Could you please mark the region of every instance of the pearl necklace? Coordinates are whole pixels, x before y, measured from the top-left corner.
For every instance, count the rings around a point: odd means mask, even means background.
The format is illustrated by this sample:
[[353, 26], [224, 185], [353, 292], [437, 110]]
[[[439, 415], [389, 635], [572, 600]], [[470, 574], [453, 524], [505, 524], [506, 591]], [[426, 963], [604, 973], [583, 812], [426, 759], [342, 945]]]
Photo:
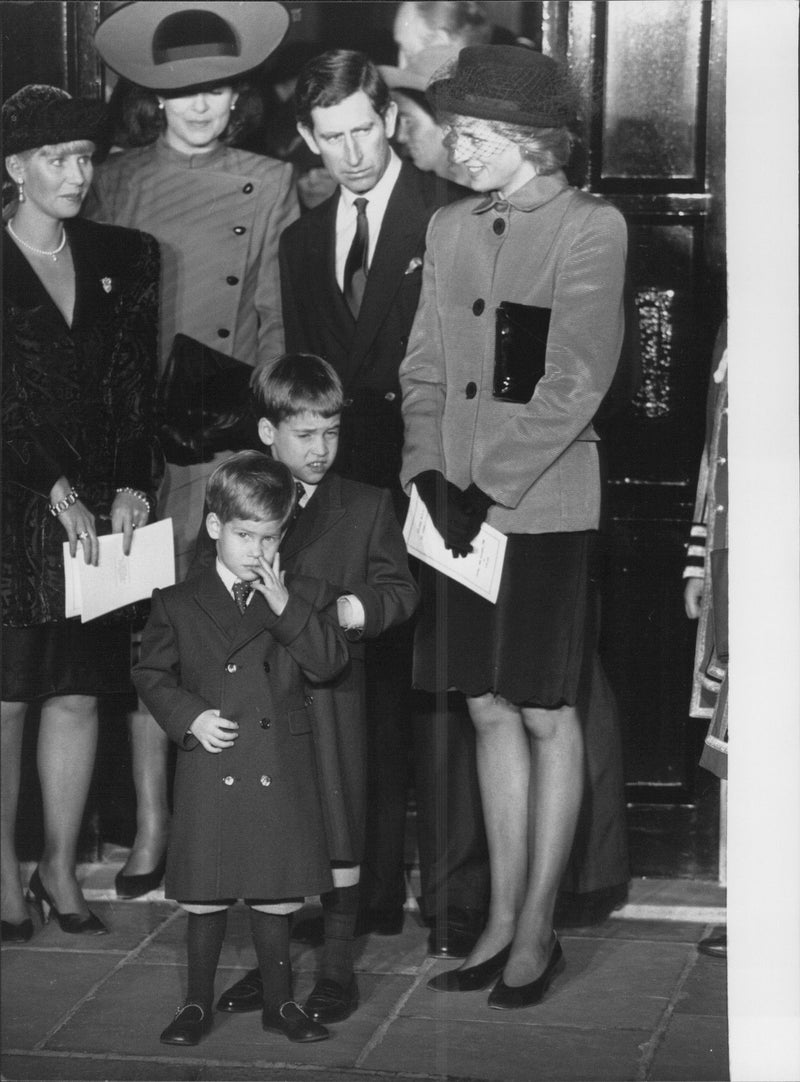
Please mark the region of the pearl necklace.
[[62, 230], [62, 238], [60, 243], [56, 249], [48, 251], [39, 249], [29, 244], [16, 234], [12, 226], [11, 220], [7, 224], [7, 229], [15, 240], [25, 248], [37, 255], [51, 257], [53, 262], [57, 262], [57, 255], [64, 249], [66, 242], [66, 232]]

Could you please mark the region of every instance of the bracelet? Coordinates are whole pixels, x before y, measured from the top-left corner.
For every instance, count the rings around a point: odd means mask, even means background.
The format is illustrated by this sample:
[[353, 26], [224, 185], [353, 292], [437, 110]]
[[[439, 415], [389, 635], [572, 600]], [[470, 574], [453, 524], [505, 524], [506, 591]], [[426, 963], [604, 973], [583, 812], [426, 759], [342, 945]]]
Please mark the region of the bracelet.
[[57, 517], [75, 503], [79, 499], [79, 495], [76, 489], [72, 488], [63, 498], [54, 504], [49, 504], [49, 511], [55, 517]]
[[115, 489], [117, 494], [124, 493], [129, 493], [146, 505], [149, 514], [152, 509], [151, 501], [143, 491], [134, 489], [128, 486], [123, 486]]

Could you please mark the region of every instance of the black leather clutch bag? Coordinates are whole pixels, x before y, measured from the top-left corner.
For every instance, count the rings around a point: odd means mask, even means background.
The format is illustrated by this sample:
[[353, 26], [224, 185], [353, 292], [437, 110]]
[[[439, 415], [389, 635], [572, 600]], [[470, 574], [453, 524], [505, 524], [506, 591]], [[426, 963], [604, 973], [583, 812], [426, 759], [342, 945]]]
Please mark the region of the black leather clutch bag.
[[496, 308], [495, 359], [493, 382], [493, 398], [512, 403], [526, 403], [531, 399], [538, 381], [544, 373], [547, 341], [551, 309], [505, 301]]
[[159, 420], [159, 436], [167, 462], [179, 465], [191, 465], [210, 461], [216, 453], [225, 450], [234, 451], [259, 447], [257, 421], [251, 405], [250, 380], [253, 370], [249, 365], [219, 352], [183, 334], [177, 334], [158, 387], [157, 405]]

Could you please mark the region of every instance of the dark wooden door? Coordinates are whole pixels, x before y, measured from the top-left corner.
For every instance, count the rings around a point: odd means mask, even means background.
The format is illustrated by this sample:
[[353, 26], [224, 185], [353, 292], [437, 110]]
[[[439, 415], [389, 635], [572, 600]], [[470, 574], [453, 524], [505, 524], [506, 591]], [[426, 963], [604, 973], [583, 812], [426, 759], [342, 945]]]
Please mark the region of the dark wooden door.
[[681, 579], [703, 433], [703, 415], [712, 343], [724, 310], [724, 4], [694, 0], [599, 1], [542, 4], [543, 51], [566, 57], [581, 86], [586, 122], [585, 184], [620, 207], [629, 224], [629, 275], [639, 311], [644, 379], [633, 404], [607, 432], [610, 516], [603, 612], [603, 657], [621, 705], [633, 873], [638, 875], [717, 876], [719, 783], [697, 765], [705, 727], [688, 715], [695, 628], [684, 616]]

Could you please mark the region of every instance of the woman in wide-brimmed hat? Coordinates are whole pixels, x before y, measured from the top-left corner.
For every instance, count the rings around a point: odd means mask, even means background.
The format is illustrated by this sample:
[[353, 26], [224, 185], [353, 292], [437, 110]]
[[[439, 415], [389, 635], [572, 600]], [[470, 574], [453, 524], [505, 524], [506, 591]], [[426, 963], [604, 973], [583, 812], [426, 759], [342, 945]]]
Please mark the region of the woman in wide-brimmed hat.
[[[149, 133], [149, 143], [110, 157], [96, 174], [86, 211], [94, 220], [145, 229], [161, 242], [163, 265], [160, 322], [161, 369], [178, 332], [250, 365], [271, 360], [284, 351], [277, 251], [279, 234], [299, 213], [289, 165], [233, 147], [246, 96], [241, 79], [276, 50], [287, 30], [289, 15], [280, 4], [268, 2], [136, 2], [115, 10], [97, 29], [94, 43], [107, 65], [136, 86], [137, 108], [130, 123]], [[119, 896], [136, 897], [157, 886], [163, 874], [168, 825], [166, 737], [143, 707], [130, 718], [138, 832], [128, 859], [116, 882]], [[168, 464], [159, 499], [159, 515], [173, 519], [178, 577], [186, 575], [201, 522], [206, 479], [228, 451], [198, 465]]]
[[456, 554], [468, 553], [484, 520], [508, 536], [497, 604], [424, 568], [422, 597], [429, 596], [416, 632], [415, 684], [432, 692], [455, 687], [465, 693], [476, 733], [480, 785], [490, 853], [491, 897], [488, 926], [461, 968], [432, 978], [431, 988], [452, 993], [493, 986], [488, 1003], [501, 1010], [539, 1002], [564, 959], [553, 929], [554, 901], [573, 841], [583, 784], [583, 737], [575, 702], [581, 673], [592, 653], [590, 586], [592, 549], [600, 511], [600, 472], [593, 420], [612, 381], [620, 354], [624, 325], [622, 302], [627, 231], [621, 215], [604, 201], [570, 187], [562, 170], [570, 155], [575, 102], [567, 73], [555, 60], [516, 46], [469, 46], [428, 88], [451, 155], [480, 196], [438, 211], [429, 229], [421, 302], [400, 374], [406, 428], [402, 480], [408, 490], [414, 482], [447, 546]]
[[130, 691], [130, 613], [117, 613], [85, 623], [65, 616], [65, 542], [72, 558], [98, 563], [98, 532], [123, 532], [125, 552], [130, 549], [133, 528], [147, 523], [155, 487], [152, 471], [155, 432], [153, 400], [156, 368], [159, 255], [156, 240], [136, 231], [98, 225], [77, 217], [92, 178], [92, 155], [103, 138], [104, 108], [99, 102], [74, 99], [54, 86], [24, 86], [2, 106], [2, 133], [6, 172], [16, 187], [16, 197], [3, 218], [3, 423], [2, 556], [3, 641], [2, 676], [2, 941], [27, 941], [34, 931], [23, 900], [14, 838], [24, 725], [31, 704], [40, 706], [37, 758], [43, 801], [44, 850], [29, 885], [31, 901], [69, 933], [99, 934], [107, 929], [88, 908], [76, 877], [76, 846], [94, 764], [98, 727], [97, 694]]

